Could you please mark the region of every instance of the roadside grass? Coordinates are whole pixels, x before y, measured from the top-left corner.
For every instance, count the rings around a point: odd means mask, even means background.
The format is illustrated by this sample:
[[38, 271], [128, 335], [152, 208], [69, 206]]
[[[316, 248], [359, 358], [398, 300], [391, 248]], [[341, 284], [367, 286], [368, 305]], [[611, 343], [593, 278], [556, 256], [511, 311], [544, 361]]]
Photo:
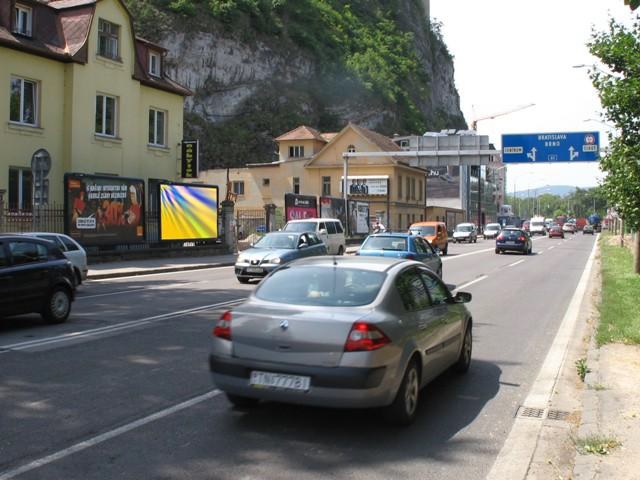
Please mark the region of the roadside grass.
[[611, 245], [609, 241], [610, 235], [602, 235], [600, 239], [602, 279], [602, 288], [601, 303], [599, 307], [600, 315], [600, 322], [596, 336], [596, 340], [599, 346], [609, 343], [640, 344], [640, 310], [637, 305], [640, 298], [640, 275], [633, 274], [633, 257], [629, 249]]
[[584, 455], [589, 454], [594, 454], [605, 455], [609, 454], [611, 450], [621, 445], [621, 443], [612, 437], [597, 434], [584, 437], [579, 437], [574, 440], [578, 452]]

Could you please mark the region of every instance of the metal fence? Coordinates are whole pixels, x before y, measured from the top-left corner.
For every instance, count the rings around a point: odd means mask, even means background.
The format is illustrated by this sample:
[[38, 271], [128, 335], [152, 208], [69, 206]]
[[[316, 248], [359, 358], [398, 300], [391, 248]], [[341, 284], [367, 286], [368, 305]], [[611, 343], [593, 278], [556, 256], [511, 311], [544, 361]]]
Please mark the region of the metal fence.
[[33, 231], [53, 232], [64, 233], [64, 208], [55, 204], [44, 208], [37, 208], [32, 211], [21, 210], [17, 210], [5, 208], [0, 209], [0, 233], [17, 233]]

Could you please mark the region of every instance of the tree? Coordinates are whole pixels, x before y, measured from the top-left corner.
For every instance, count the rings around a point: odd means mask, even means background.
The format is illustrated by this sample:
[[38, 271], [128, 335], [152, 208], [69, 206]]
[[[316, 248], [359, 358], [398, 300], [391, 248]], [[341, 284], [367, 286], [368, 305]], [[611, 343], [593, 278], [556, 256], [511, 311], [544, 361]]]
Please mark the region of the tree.
[[631, 9], [632, 10], [633, 10], [637, 9], [640, 5], [640, 0], [624, 0], [625, 5], [629, 5]]
[[601, 168], [608, 173], [603, 183], [603, 188], [611, 204], [615, 206], [624, 221], [636, 232], [634, 273], [640, 274], [640, 16], [637, 16], [630, 29], [611, 18], [608, 31], [594, 33], [591, 41], [588, 45], [591, 53], [597, 57], [609, 70], [609, 74], [595, 68], [590, 74], [594, 86], [597, 90], [604, 110], [604, 117], [617, 128], [616, 134], [610, 134], [610, 151], [601, 161]]

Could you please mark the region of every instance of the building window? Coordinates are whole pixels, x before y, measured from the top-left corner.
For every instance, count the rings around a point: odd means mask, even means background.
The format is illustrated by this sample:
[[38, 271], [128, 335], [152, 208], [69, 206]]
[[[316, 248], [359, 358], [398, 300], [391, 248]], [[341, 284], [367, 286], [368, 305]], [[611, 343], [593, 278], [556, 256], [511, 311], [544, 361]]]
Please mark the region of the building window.
[[402, 228], [402, 215], [400, 212], [398, 215], [398, 230], [401, 230]]
[[160, 55], [156, 52], [149, 52], [149, 74], [157, 77], [161, 77], [161, 59]]
[[32, 200], [33, 178], [32, 173], [30, 169], [13, 168], [9, 168], [8, 202], [9, 209], [14, 210], [32, 210]]
[[262, 186], [265, 187], [269, 187], [270, 185], [270, 179], [268, 178], [263, 178], [262, 181]]
[[293, 177], [293, 193], [296, 194], [300, 194], [300, 178], [298, 177]]
[[407, 200], [409, 200], [411, 196], [411, 181], [410, 177], [406, 177], [405, 184], [406, 191], [405, 192], [406, 197], [404, 198]]
[[412, 200], [416, 200], [416, 179], [412, 177], [411, 180], [410, 187], [411, 185], [411, 196], [410, 196]]
[[232, 186], [232, 190], [234, 194], [239, 195], [244, 195], [244, 181], [233, 181]]
[[153, 109], [149, 109], [149, 144], [156, 146], [166, 146], [166, 141], [165, 131], [166, 123], [166, 112]]
[[99, 18], [98, 29], [98, 55], [112, 59], [119, 59], [119, 26]]
[[329, 176], [323, 176], [322, 179], [322, 195], [325, 196], [330, 196], [331, 194], [331, 177]]
[[100, 94], [96, 96], [96, 106], [95, 129], [96, 134], [114, 137], [116, 136], [116, 118], [117, 110], [116, 112], [117, 102], [115, 97]]
[[300, 158], [304, 157], [304, 146], [290, 146], [289, 149], [289, 157], [292, 158]]
[[16, 4], [15, 11], [15, 21], [14, 32], [23, 35], [28, 36], [32, 36], [32, 12], [31, 8]]
[[38, 86], [36, 82], [27, 80], [20, 78], [12, 77], [11, 81], [10, 106], [10, 121], [33, 126], [37, 125], [37, 104], [38, 100], [37, 95]]
[[399, 175], [398, 178], [398, 199], [401, 200], [403, 195], [403, 185], [402, 180], [403, 180], [401, 175]]
[[418, 194], [419, 196], [418, 200], [421, 201], [423, 200], [423, 181], [421, 180], [419, 180], [419, 190]]

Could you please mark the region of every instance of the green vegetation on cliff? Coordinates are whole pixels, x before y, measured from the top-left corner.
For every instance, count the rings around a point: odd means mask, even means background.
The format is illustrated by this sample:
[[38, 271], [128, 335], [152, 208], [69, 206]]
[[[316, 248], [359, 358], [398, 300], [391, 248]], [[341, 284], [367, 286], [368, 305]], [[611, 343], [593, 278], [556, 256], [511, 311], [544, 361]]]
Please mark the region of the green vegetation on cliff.
[[[245, 41], [269, 38], [294, 45], [310, 54], [316, 61], [316, 80], [306, 85], [306, 104], [314, 104], [320, 108], [330, 105], [339, 105], [341, 87], [348, 85], [350, 93], [357, 91], [367, 109], [387, 113], [383, 122], [376, 128], [383, 133], [416, 133], [429, 129], [464, 127], [464, 120], [441, 111], [428, 111], [430, 82], [418, 57], [414, 30], [418, 24], [432, 44], [431, 53], [438, 51], [448, 55], [437, 31], [431, 32], [424, 19], [423, 5], [419, 0], [261, 0], [126, 0], [134, 15], [139, 33], [152, 40], [161, 40], [164, 34], [162, 25], [170, 25], [172, 20], [174, 29], [193, 29], [222, 28], [239, 36]], [[264, 155], [273, 152], [271, 134], [278, 135], [302, 123], [334, 131], [345, 125], [336, 116], [319, 110], [315, 118], [302, 118], [301, 113], [279, 108], [265, 116], [263, 111], [245, 104], [237, 118], [210, 125], [192, 115], [187, 118], [187, 129], [194, 134], [206, 134], [226, 138], [250, 137], [248, 120], [265, 140], [261, 148], [250, 151], [244, 161], [267, 161]], [[223, 147], [212, 145], [208, 154], [222, 155], [235, 164], [243, 159], [227, 157], [229, 152]], [[270, 103], [273, 91], [251, 101], [255, 104]], [[255, 138], [251, 143], [262, 143], [261, 139]], [[295, 110], [294, 102], [289, 101], [289, 106]], [[262, 112], [264, 119], [254, 117]], [[270, 131], [277, 125], [281, 130]]]

